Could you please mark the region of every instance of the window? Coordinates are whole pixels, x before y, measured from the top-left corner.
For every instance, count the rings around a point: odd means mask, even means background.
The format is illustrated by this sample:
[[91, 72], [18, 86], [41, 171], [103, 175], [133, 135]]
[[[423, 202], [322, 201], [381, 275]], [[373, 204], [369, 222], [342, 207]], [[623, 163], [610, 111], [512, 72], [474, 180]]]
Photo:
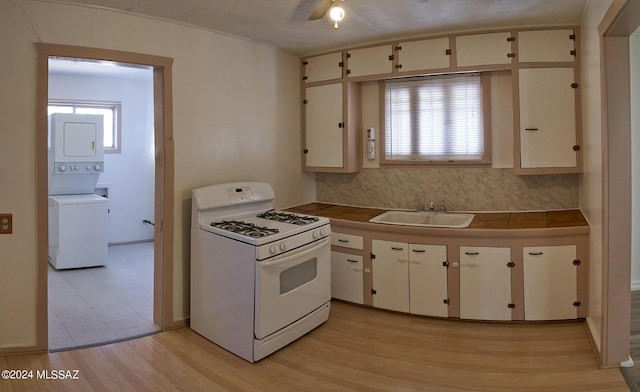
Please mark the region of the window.
[[104, 123], [104, 153], [120, 153], [120, 118], [121, 104], [117, 102], [96, 102], [74, 101], [54, 101], [50, 100], [48, 106], [48, 115], [55, 113], [99, 114], [103, 115]]
[[485, 145], [489, 145], [489, 139], [485, 131], [483, 111], [483, 93], [481, 76], [477, 74], [458, 74], [389, 80], [385, 83], [385, 118], [383, 163], [459, 163], [486, 164], [490, 162], [489, 155]]

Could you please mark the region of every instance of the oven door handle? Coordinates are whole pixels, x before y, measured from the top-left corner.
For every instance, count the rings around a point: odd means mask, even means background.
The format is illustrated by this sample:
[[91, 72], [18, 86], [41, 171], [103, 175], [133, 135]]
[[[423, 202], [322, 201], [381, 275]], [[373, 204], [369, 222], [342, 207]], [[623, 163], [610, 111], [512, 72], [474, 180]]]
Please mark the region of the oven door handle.
[[296, 252], [293, 254], [280, 259], [276, 259], [258, 263], [262, 267], [269, 267], [289, 262], [292, 260], [300, 258], [305, 256], [316, 251], [321, 248], [328, 245], [330, 242], [330, 237], [325, 237], [327, 238], [322, 239], [318, 244], [300, 253]]

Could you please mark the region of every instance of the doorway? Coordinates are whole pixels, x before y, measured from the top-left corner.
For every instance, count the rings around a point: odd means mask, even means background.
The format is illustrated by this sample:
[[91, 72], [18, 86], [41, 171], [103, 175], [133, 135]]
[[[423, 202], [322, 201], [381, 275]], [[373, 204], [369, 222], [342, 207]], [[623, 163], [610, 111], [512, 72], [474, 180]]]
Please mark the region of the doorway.
[[48, 332], [48, 228], [47, 129], [47, 110], [49, 94], [49, 59], [56, 57], [74, 59], [85, 59], [114, 62], [120, 64], [134, 64], [150, 67], [153, 71], [154, 144], [153, 153], [155, 160], [153, 230], [153, 322], [162, 329], [174, 326], [172, 301], [173, 205], [173, 154], [171, 88], [171, 75], [172, 59], [133, 53], [72, 46], [47, 44], [37, 44], [38, 53], [37, 128], [36, 145], [37, 143], [38, 243], [39, 270], [38, 277], [38, 345], [44, 349], [49, 349]]
[[[48, 116], [57, 115], [58, 123], [86, 117], [71, 116], [100, 115], [103, 132], [97, 144], [103, 146], [99, 154], [94, 155], [91, 149], [82, 152], [82, 159], [97, 160], [101, 174], [55, 174], [60, 177], [81, 177], [72, 184], [49, 182], [49, 242], [48, 295], [49, 349], [55, 351], [121, 340], [156, 332], [160, 329], [153, 323], [153, 218], [154, 194], [153, 69], [147, 66], [81, 59], [53, 58], [49, 57], [49, 97]], [[78, 135], [62, 144], [55, 139], [63, 132], [59, 130], [48, 139], [51, 146], [49, 166], [57, 166], [55, 157], [67, 159], [66, 145], [77, 139]]]

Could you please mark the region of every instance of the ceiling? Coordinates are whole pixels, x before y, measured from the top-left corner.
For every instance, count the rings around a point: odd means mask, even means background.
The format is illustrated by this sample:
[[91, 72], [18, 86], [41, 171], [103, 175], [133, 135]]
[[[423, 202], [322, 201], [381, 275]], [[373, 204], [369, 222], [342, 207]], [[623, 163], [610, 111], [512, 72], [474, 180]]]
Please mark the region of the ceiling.
[[61, 2], [84, 4], [179, 22], [268, 44], [302, 55], [307, 55], [360, 44], [397, 38], [455, 32], [526, 26], [579, 25], [585, 7], [589, 0], [345, 0], [342, 4], [347, 16], [335, 30], [327, 17], [309, 22], [308, 17], [322, 0], [57, 0]]

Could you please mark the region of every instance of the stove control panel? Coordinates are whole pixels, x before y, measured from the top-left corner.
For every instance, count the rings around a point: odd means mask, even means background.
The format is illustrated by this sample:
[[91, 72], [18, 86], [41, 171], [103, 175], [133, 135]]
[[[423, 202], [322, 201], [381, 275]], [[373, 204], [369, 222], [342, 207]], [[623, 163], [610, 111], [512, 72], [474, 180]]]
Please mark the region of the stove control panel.
[[325, 224], [321, 226], [302, 232], [296, 234], [289, 237], [256, 247], [256, 260], [260, 261], [269, 259], [275, 256], [284, 254], [327, 237], [331, 235], [331, 229], [329, 224]]
[[245, 186], [243, 187], [239, 187], [227, 188], [227, 194], [231, 201], [239, 201], [246, 200], [255, 194], [250, 186]]

